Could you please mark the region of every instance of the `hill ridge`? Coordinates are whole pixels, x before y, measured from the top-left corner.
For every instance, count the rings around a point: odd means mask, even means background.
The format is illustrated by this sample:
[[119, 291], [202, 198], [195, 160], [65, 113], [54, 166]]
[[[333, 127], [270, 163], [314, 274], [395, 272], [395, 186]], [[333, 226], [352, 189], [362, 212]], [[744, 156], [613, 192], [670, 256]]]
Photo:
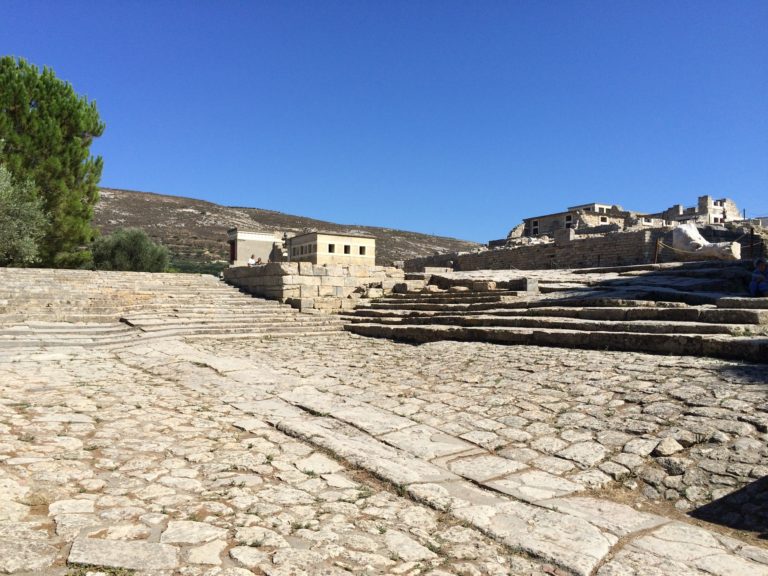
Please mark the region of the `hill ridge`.
[[387, 227], [338, 223], [266, 209], [237, 206], [225, 206], [206, 200], [159, 193], [105, 187], [100, 189], [100, 199], [95, 209], [94, 225], [104, 235], [120, 227], [134, 227], [143, 229], [155, 240], [168, 247], [171, 254], [172, 265], [182, 271], [215, 271], [227, 265], [228, 254], [226, 231], [232, 226], [255, 231], [274, 231], [296, 233], [311, 229], [349, 233], [357, 231], [374, 236], [377, 240], [377, 263], [390, 264], [394, 261], [429, 255], [438, 252], [470, 251], [481, 245], [473, 242]]

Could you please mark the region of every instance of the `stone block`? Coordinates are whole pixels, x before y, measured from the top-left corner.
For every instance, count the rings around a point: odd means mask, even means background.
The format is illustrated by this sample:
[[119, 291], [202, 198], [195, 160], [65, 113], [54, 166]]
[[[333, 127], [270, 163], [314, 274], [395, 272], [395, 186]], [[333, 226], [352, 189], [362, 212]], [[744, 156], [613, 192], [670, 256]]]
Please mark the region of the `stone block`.
[[317, 295], [322, 297], [339, 296], [336, 292], [337, 286], [320, 286], [316, 288], [318, 289]]
[[298, 262], [298, 272], [300, 276], [313, 275], [314, 273], [314, 265], [310, 262]]
[[323, 297], [315, 299], [314, 303], [314, 307], [322, 311], [335, 311], [341, 309], [341, 303], [342, 299], [335, 297]]
[[300, 298], [311, 298], [320, 295], [318, 286], [314, 286], [302, 285], [300, 288]]
[[391, 293], [394, 287], [399, 282], [396, 280], [390, 279], [386, 279], [381, 281], [381, 286], [385, 293]]

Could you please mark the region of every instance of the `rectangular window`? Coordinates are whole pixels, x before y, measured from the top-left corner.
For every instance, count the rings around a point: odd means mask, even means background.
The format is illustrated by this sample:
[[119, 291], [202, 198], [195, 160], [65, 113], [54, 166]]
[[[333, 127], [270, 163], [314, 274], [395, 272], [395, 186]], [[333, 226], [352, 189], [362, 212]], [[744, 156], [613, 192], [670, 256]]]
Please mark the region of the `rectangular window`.
[[359, 249], [359, 255], [363, 256], [366, 255], [366, 247], [364, 246], [360, 246]]
[[532, 235], [537, 235], [539, 234], [539, 230], [538, 226], [537, 226], [532, 229]]
[[607, 223], [608, 220], [607, 217], [603, 216], [600, 217], [600, 222], [603, 223]]
[[569, 214], [565, 216], [565, 221], [567, 222], [571, 222], [572, 220], [572, 215]]
[[335, 244], [329, 244], [328, 247], [328, 252], [331, 253], [335, 253]]
[[539, 222], [538, 220], [534, 220], [532, 223], [532, 226], [535, 228], [539, 226]]
[[292, 255], [295, 256], [298, 254], [298, 249], [295, 247], [293, 247], [292, 250]]
[[349, 245], [344, 245], [344, 254], [350, 254], [351, 252], [351, 246]]

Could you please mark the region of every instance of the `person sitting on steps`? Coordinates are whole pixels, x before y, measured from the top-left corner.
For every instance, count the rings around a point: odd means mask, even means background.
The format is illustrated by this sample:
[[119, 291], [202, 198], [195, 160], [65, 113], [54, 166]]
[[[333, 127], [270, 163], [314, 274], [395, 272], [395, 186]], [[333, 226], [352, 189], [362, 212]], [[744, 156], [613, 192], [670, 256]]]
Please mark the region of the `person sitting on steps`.
[[257, 261], [255, 259], [255, 254], [252, 254], [248, 260], [248, 264], [247, 262], [248, 267], [252, 267], [256, 265], [257, 263]]
[[750, 295], [754, 297], [763, 297], [768, 296], [768, 265], [765, 258], [758, 258], [755, 264], [755, 270], [753, 271], [749, 288]]

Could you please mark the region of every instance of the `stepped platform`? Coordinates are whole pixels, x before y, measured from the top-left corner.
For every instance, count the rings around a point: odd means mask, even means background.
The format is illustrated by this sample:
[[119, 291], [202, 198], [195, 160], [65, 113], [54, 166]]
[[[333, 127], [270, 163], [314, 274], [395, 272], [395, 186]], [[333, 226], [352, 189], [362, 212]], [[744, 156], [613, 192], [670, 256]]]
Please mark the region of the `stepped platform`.
[[432, 275], [424, 289], [382, 298], [345, 316], [345, 329], [356, 334], [419, 343], [441, 340], [478, 341], [506, 344], [526, 344], [578, 348], [719, 357], [760, 362], [768, 362], [768, 299], [746, 298], [745, 287], [749, 272], [745, 264], [688, 263], [571, 271], [525, 271], [526, 278], [515, 278], [519, 271], [494, 271]]
[[340, 331], [343, 323], [337, 317], [302, 314], [289, 306], [245, 294], [209, 275], [171, 274], [35, 269], [0, 269], [0, 349], [16, 349], [30, 347], [103, 346], [133, 344], [141, 340], [172, 337], [203, 338], [212, 336], [229, 338], [319, 335]]

